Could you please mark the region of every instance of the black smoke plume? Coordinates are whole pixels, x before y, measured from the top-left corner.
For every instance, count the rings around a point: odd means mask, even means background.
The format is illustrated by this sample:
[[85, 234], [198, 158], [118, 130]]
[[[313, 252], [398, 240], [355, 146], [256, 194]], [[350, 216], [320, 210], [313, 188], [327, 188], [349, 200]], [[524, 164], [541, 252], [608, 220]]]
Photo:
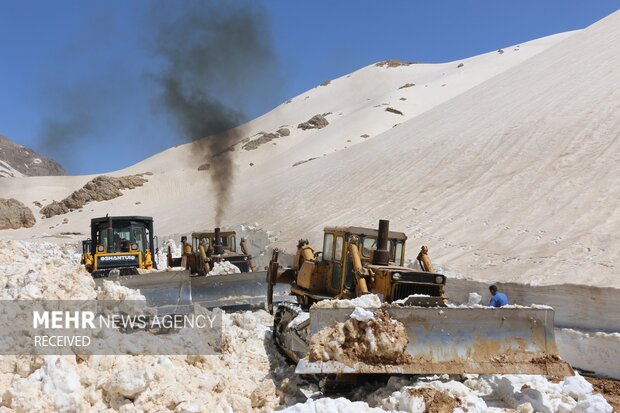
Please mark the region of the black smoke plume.
[[83, 138], [91, 133], [94, 129], [93, 120], [91, 116], [87, 113], [76, 111], [69, 111], [64, 117], [50, 118], [44, 119], [41, 124], [39, 144], [41, 150], [52, 158], [62, 163], [65, 167], [69, 166], [73, 167], [75, 162], [72, 157], [73, 149]]
[[[154, 76], [162, 90], [159, 102], [186, 140], [195, 141], [195, 154], [201, 157], [201, 163], [209, 163], [211, 167], [208, 172], [215, 191], [212, 195], [216, 200], [216, 225], [220, 225], [227, 206], [234, 181], [234, 145], [242, 139], [240, 124], [247, 120], [244, 108], [248, 100], [267, 98], [276, 83], [277, 63], [271, 42], [268, 19], [264, 11], [256, 1], [221, 2], [213, 0], [193, 2], [181, 12], [160, 7], [154, 12], [156, 24], [156, 52], [165, 62], [165, 69]], [[164, 6], [177, 3], [160, 3]]]

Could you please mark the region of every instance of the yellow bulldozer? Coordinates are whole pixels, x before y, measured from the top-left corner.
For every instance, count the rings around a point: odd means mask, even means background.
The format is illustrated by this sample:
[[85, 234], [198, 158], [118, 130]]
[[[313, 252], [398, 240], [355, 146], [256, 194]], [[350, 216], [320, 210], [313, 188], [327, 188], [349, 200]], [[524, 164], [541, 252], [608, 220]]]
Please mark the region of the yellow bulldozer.
[[[406, 234], [389, 231], [389, 222], [381, 219], [378, 229], [355, 227], [325, 227], [322, 251], [317, 251], [305, 240], [299, 240], [292, 267], [284, 268], [278, 262], [278, 250], [274, 251], [267, 273], [267, 295], [268, 309], [274, 316], [273, 336], [276, 343], [291, 360], [297, 363], [296, 372], [300, 374], [322, 375], [373, 374], [452, 374], [481, 373], [543, 374], [557, 376], [573, 375], [571, 367], [559, 358], [553, 332], [553, 309], [546, 307], [529, 307], [509, 306], [502, 308], [450, 305], [445, 294], [446, 277], [434, 271], [427, 248], [422, 246], [418, 259], [420, 270], [405, 267]], [[377, 352], [377, 332], [387, 325], [399, 329], [405, 335], [402, 353], [388, 361]], [[296, 298], [297, 303], [286, 302], [273, 306], [273, 288], [279, 284], [290, 285], [290, 294]], [[326, 301], [337, 299], [359, 299], [370, 294], [376, 294], [382, 302], [379, 307], [357, 309], [354, 301]], [[331, 358], [324, 353], [319, 357], [313, 347], [321, 337], [326, 337], [341, 356]], [[369, 324], [347, 321], [364, 312], [378, 321]], [[351, 340], [370, 339], [370, 347], [365, 347]], [[354, 326], [361, 327], [360, 332], [351, 332]], [[367, 329], [379, 328], [374, 334]]]
[[[96, 286], [101, 287], [106, 280], [114, 281], [126, 287], [140, 291], [150, 306], [169, 312], [183, 311], [193, 304], [199, 304], [207, 308], [247, 308], [263, 306], [265, 301], [265, 271], [258, 271], [245, 240], [241, 239], [238, 246], [235, 231], [222, 231], [218, 228], [213, 231], [193, 232], [191, 244], [184, 242], [182, 257], [173, 258], [169, 248], [167, 256], [168, 269], [158, 269], [155, 257], [158, 249], [152, 217], [138, 216], [107, 216], [91, 219], [91, 238], [82, 242], [82, 263], [95, 280]], [[225, 262], [234, 265], [240, 273], [209, 274], [209, 270]], [[275, 292], [279, 299], [285, 299], [286, 292], [281, 289]]]
[[256, 272], [257, 269], [252, 256], [249, 251], [246, 240], [242, 237], [239, 243], [239, 247], [240, 251], [237, 251], [237, 239], [235, 231], [222, 231], [219, 227], [211, 231], [193, 232], [191, 235], [191, 244], [187, 241], [186, 237], [182, 237], [182, 256], [174, 258], [170, 247], [168, 247], [167, 256], [167, 263], [168, 267], [183, 267], [189, 270], [192, 275], [202, 276], [206, 275], [214, 268], [217, 263], [222, 263], [227, 262], [238, 268], [241, 273]]
[[138, 269], [149, 269], [156, 268], [156, 264], [153, 260], [154, 239], [153, 228], [153, 221], [152, 217], [134, 216], [119, 216], [115, 217], [107, 216], [105, 217], [91, 219], [91, 239], [82, 242], [82, 262], [94, 278], [108, 277], [110, 271], [117, 270], [122, 275], [138, 275]]

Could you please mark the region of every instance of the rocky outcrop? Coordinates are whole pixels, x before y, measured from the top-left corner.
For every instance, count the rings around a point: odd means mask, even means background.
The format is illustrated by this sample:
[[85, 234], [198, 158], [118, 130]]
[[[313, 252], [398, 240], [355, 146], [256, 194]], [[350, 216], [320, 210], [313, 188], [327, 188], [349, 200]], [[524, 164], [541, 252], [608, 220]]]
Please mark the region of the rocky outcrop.
[[326, 118], [322, 115], [321, 114], [317, 114], [307, 121], [299, 124], [298, 127], [299, 128], [303, 130], [312, 129], [316, 128], [317, 129], [321, 129], [327, 126], [329, 123]]
[[27, 176], [55, 176], [67, 174], [64, 168], [56, 162], [40, 155], [31, 149], [15, 144], [4, 136], [0, 136], [0, 177], [12, 177], [24, 175]]
[[415, 64], [419, 64], [422, 62], [407, 62], [398, 60], [390, 59], [388, 60], [384, 60], [376, 63], [375, 66], [379, 67], [383, 67], [392, 68], [403, 66], [407, 66]]
[[0, 230], [9, 229], [29, 228], [35, 225], [36, 220], [31, 210], [22, 203], [12, 198], [10, 199], [0, 199]]
[[389, 107], [388, 107], [384, 110], [395, 114], [402, 115], [404, 114], [400, 111], [396, 109]]
[[119, 177], [99, 176], [88, 182], [80, 189], [76, 191], [60, 202], [55, 201], [40, 210], [41, 214], [48, 218], [58, 215], [64, 214], [81, 208], [89, 202], [104, 201], [113, 199], [124, 195], [120, 190], [133, 189], [140, 186], [149, 181], [143, 176], [148, 174], [142, 174]]
[[290, 130], [288, 128], [284, 127], [283, 127], [279, 129], [275, 132], [281, 136], [289, 136], [290, 134]]
[[287, 128], [283, 127], [279, 129], [274, 133], [261, 132], [259, 138], [252, 140], [248, 140], [241, 148], [247, 151], [254, 150], [262, 145], [272, 141], [281, 137], [289, 136], [291, 131]]

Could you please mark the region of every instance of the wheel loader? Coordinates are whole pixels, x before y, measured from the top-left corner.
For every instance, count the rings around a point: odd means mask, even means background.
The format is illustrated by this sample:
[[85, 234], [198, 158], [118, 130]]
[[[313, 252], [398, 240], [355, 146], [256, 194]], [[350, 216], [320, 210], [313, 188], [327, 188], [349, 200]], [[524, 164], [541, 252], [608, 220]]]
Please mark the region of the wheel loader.
[[[407, 236], [403, 233], [389, 231], [389, 222], [381, 219], [378, 230], [358, 227], [325, 227], [322, 251], [317, 251], [305, 240], [299, 240], [293, 266], [284, 269], [278, 262], [278, 250], [274, 251], [267, 273], [267, 293], [268, 309], [274, 316], [273, 338], [282, 351], [297, 365], [295, 373], [321, 376], [369, 374], [453, 374], [480, 373], [544, 374], [562, 377], [573, 374], [571, 367], [559, 358], [553, 332], [553, 309], [546, 307], [528, 307], [510, 306], [502, 308], [451, 305], [445, 294], [446, 277], [434, 271], [426, 246], [422, 247], [418, 259], [421, 270], [404, 267]], [[404, 343], [401, 350], [388, 349], [392, 357], [388, 360], [380, 354], [379, 338], [386, 339], [384, 329], [392, 329], [405, 337], [387, 337], [389, 343]], [[297, 303], [284, 302], [274, 307], [272, 297], [273, 287], [279, 284], [288, 285]], [[356, 308], [355, 301], [328, 301], [366, 298], [373, 298], [369, 294], [376, 294], [381, 300], [380, 308]], [[365, 321], [355, 321], [356, 314], [371, 314]], [[322, 350], [330, 346], [337, 358]], [[371, 345], [365, 347], [361, 339], [368, 339]]]

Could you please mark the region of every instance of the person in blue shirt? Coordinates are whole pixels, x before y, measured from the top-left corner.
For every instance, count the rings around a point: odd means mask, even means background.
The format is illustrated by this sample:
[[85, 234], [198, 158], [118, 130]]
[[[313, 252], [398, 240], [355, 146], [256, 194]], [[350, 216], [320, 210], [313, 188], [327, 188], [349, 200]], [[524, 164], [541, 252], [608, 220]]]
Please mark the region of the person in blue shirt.
[[507, 296], [503, 293], [498, 291], [496, 285], [491, 285], [489, 288], [490, 291], [492, 296], [489, 302], [489, 307], [501, 307], [509, 304]]

